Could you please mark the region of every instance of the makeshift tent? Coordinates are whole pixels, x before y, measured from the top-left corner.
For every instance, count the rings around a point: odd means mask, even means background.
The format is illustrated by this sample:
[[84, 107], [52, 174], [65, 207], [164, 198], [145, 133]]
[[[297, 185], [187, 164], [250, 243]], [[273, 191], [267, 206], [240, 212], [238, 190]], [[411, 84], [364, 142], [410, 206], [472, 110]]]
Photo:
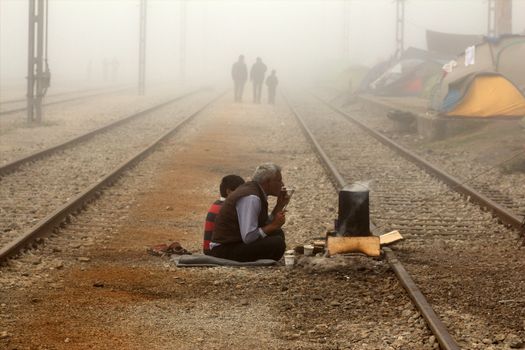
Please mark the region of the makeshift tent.
[[[525, 66], [522, 62], [525, 58], [525, 36], [515, 35], [509, 35], [494, 39], [487, 39], [482, 43], [474, 46], [470, 51], [470, 57], [466, 60], [466, 53], [461, 54], [456, 60], [455, 65], [451, 65], [451, 70], [442, 79], [438, 93], [433, 96], [432, 103], [433, 108], [447, 115], [458, 115], [475, 117], [504, 116], [523, 116], [522, 105], [524, 97], [520, 90], [525, 90]], [[489, 108], [485, 106], [482, 110], [481, 103], [488, 104], [480, 98], [473, 98], [473, 96], [483, 96], [500, 107]], [[460, 105], [462, 106], [461, 110], [455, 110]]]
[[357, 90], [358, 93], [365, 93], [370, 92], [370, 84], [379, 78], [388, 68], [392, 66], [395, 61], [392, 57], [391, 60], [383, 61], [373, 66], [363, 78], [361, 81]]
[[442, 112], [448, 116], [475, 117], [481, 118], [494, 117], [521, 117], [525, 115], [525, 98], [514, 84], [501, 75], [496, 73], [473, 73], [453, 83], [449, 86], [449, 92], [443, 102], [442, 107]]
[[383, 74], [382, 76], [371, 84], [374, 94], [384, 96], [411, 96], [428, 97], [433, 86], [438, 83], [442, 73], [441, 68], [443, 64], [432, 61], [409, 60], [403, 60]]
[[444, 63], [450, 60], [450, 56], [430, 52], [415, 48], [409, 48], [403, 54], [400, 59], [382, 63], [371, 70], [368, 75], [364, 78], [359, 90], [363, 92], [384, 96], [409, 96], [428, 97], [433, 87], [438, 84], [442, 74], [442, 67]]

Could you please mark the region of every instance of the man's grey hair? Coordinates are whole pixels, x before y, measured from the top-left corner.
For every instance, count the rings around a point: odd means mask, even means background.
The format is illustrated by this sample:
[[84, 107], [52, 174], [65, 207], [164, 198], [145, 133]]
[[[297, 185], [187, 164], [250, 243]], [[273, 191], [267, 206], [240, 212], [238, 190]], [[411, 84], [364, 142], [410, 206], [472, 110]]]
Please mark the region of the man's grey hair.
[[259, 165], [256, 169], [252, 177], [252, 180], [258, 183], [262, 183], [276, 175], [277, 173], [281, 172], [281, 167], [273, 163], [266, 163]]

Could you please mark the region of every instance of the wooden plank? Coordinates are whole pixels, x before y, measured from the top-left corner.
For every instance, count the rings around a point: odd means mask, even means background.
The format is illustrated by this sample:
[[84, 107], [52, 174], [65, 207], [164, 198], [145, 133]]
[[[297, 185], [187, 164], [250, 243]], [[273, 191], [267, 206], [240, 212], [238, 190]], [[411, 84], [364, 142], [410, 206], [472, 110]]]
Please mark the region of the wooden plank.
[[369, 236], [333, 237], [329, 236], [327, 239], [327, 245], [328, 255], [331, 255], [343, 253], [361, 253], [365, 254], [369, 256], [380, 256], [380, 238], [376, 236]]
[[399, 232], [398, 230], [395, 230], [379, 236], [380, 241], [380, 245], [385, 245], [393, 243], [403, 239], [403, 238]]

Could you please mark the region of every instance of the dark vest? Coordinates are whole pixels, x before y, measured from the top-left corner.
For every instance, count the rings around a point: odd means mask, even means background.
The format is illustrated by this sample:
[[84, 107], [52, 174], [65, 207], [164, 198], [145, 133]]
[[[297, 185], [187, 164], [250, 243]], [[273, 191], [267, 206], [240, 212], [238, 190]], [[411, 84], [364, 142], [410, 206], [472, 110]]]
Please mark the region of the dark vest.
[[268, 219], [268, 202], [262, 189], [258, 183], [253, 181], [249, 181], [239, 187], [233, 192], [229, 194], [220, 210], [219, 215], [216, 217], [215, 226], [212, 236], [212, 242], [221, 243], [221, 244], [242, 242], [236, 207], [237, 201], [241, 198], [250, 195], [255, 195], [259, 197], [261, 201], [261, 210], [258, 216], [258, 227], [263, 227], [266, 223]]

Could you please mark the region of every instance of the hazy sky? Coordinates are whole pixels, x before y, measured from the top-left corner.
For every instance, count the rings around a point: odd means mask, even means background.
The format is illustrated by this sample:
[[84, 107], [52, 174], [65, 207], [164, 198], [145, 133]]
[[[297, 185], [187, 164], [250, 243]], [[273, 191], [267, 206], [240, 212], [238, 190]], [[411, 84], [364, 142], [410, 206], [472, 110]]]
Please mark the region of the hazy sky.
[[[232, 0], [186, 0], [186, 72], [187, 78], [203, 80], [229, 78], [230, 67], [239, 54], [244, 54], [249, 65], [258, 56], [262, 57], [270, 69], [277, 69], [280, 76], [308, 77], [323, 68], [336, 69], [344, 65], [355, 64], [371, 65], [391, 55], [395, 47], [395, 2], [391, 0], [352, 0], [349, 5], [351, 61], [341, 61], [343, 32], [343, 2], [335, 0], [315, 1], [290, 0], [286, 1]], [[97, 81], [103, 78], [103, 62], [118, 61], [119, 80], [134, 81], [137, 75], [139, 19], [139, 0], [49, 0], [49, 61], [54, 81], [76, 81], [86, 79], [91, 64], [91, 79]], [[426, 48], [425, 29], [466, 34], [485, 34], [487, 30], [487, 0], [406, 0], [405, 46]], [[179, 77], [181, 18], [182, 2], [173, 0], [148, 0], [147, 72], [148, 80], [173, 80]], [[27, 59], [27, 0], [0, 0], [0, 81], [4, 86], [13, 82], [25, 82]], [[525, 0], [513, 0], [513, 32], [523, 32], [525, 28]]]

